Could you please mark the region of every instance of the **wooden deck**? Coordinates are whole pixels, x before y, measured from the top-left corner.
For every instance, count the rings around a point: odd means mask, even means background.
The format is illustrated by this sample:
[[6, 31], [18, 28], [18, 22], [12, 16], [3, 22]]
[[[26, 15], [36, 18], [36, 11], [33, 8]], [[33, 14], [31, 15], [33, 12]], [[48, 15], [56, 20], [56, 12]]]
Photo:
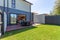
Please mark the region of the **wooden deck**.
[[19, 29], [26, 28], [28, 26], [23, 26], [17, 25], [13, 25], [11, 26], [7, 26], [7, 30], [6, 31], [16, 30]]

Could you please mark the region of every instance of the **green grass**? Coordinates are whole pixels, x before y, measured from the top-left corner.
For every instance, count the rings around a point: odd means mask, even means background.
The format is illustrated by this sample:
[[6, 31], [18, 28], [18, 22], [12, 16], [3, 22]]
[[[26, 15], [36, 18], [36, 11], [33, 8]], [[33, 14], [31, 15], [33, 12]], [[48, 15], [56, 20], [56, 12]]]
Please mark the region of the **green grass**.
[[7, 33], [4, 35], [5, 36], [0, 39], [3, 40], [60, 40], [60, 26], [56, 25], [37, 25], [39, 26], [29, 28], [21, 29], [22, 30], [17, 30], [9, 32], [5, 32]]

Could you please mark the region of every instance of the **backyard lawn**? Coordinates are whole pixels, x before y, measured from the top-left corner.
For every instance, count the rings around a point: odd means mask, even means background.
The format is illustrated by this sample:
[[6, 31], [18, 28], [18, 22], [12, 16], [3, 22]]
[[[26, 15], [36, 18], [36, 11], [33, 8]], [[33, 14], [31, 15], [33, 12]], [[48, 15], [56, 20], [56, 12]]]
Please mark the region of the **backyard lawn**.
[[4, 35], [5, 36], [0, 39], [2, 40], [60, 40], [60, 26], [56, 25], [44, 25], [43, 24], [33, 27], [22, 29], [9, 32], [5, 32], [7, 33]]

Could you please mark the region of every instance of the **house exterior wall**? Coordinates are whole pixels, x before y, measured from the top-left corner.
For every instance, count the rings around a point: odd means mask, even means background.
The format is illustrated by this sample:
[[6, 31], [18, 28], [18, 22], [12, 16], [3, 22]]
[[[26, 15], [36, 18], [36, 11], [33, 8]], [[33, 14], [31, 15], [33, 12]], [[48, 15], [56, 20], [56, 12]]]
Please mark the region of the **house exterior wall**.
[[[31, 8], [31, 4], [28, 3], [22, 0], [15, 0], [16, 2], [15, 1], [16, 5], [15, 9], [17, 9], [22, 10], [27, 12], [31, 12], [30, 8], [31, 10], [30, 6]], [[8, 5], [9, 3], [9, 8], [12, 8], [11, 3], [12, 5], [12, 0], [9, 0], [9, 1]], [[6, 1], [6, 5], [7, 7], [7, 3]]]
[[0, 6], [3, 6], [3, 0], [0, 0]]
[[[12, 3], [12, 0], [8, 0], [8, 4], [7, 3], [7, 0], [5, 0], [5, 12], [7, 13], [7, 5], [8, 5], [8, 12], [9, 14], [6, 15], [12, 14], [10, 13], [21, 14], [25, 14], [26, 16], [26, 20], [29, 21], [31, 20], [31, 4], [26, 2], [22, 0], [15, 0], [16, 2], [16, 7], [14, 8], [13, 9], [11, 5], [12, 5], [11, 1]], [[0, 0], [0, 7], [1, 5], [0, 10], [3, 10], [4, 2], [4, 0]], [[7, 18], [9, 19], [9, 15]], [[8, 21], [9, 23], [9, 20]]]
[[[7, 5], [8, 5], [8, 9], [9, 8], [21, 10], [28, 12], [31, 12], [31, 4], [26, 2], [22, 0], [14, 0], [16, 1], [15, 5], [16, 3], [16, 7], [14, 8], [12, 8], [11, 4], [12, 6], [12, 0], [8, 0], [8, 4], [7, 3], [7, 0], [5, 0], [5, 7], [7, 7]], [[0, 6], [2, 6], [3, 8], [4, 4], [4, 0], [0, 0]]]
[[[31, 4], [26, 2], [22, 0], [15, 0], [16, 2], [16, 8], [14, 9], [22, 10], [27, 12], [31, 12], [30, 8], [31, 10]], [[12, 0], [8, 0], [8, 4], [9, 8], [13, 8], [11, 7], [12, 1]], [[4, 0], [0, 0], [0, 6], [3, 6], [4, 4]], [[7, 0], [5, 0], [5, 7], [7, 7]]]
[[[9, 0], [9, 6], [8, 7], [10, 8], [8, 12], [11, 14], [12, 13], [18, 14], [16, 15], [22, 14], [26, 15], [26, 21], [31, 21], [31, 4], [26, 2], [22, 0], [15, 0], [16, 2], [16, 7], [14, 8], [12, 8], [11, 3], [12, 5], [11, 1], [13, 0]], [[8, 23], [9, 25], [9, 21], [8, 19]], [[9, 15], [8, 17], [9, 20]], [[6, 14], [8, 15], [10, 14]]]
[[[2, 6], [3, 8], [4, 4], [4, 0], [0, 0], [0, 6]], [[7, 7], [7, 0], [5, 0], [5, 7]]]
[[16, 9], [19, 9], [27, 12], [31, 12], [30, 8], [31, 10], [30, 6], [31, 8], [31, 6], [32, 5], [24, 1], [20, 0], [16, 0]]
[[[7, 0], [5, 0], [5, 16], [3, 17], [8, 18], [4, 20], [5, 22], [4, 26], [5, 24], [4, 30], [5, 31], [6, 31], [6, 27], [7, 25], [6, 24], [9, 24], [10, 20], [10, 15], [11, 13], [14, 14], [18, 14], [16, 15], [22, 14], [26, 15], [26, 21], [31, 21], [31, 4], [26, 2], [22, 0], [16, 0], [16, 7], [14, 8], [12, 8], [11, 4], [12, 6], [12, 0], [8, 0], [8, 4], [7, 5]], [[3, 10], [4, 6], [4, 0], [0, 0], [0, 10]], [[8, 9], [8, 13], [7, 12]], [[7, 7], [8, 5], [8, 8]]]
[[[9, 8], [12, 8], [10, 11], [9, 9], [9, 13], [13, 13], [20, 14], [25, 14], [26, 16], [26, 21], [30, 21], [31, 19], [31, 4], [28, 3], [22, 0], [15, 0], [16, 2], [16, 7], [14, 8], [13, 9], [11, 5], [11, 1], [13, 0], [9, 0]], [[12, 10], [12, 11], [11, 12], [11, 10]], [[13, 12], [13, 10], [14, 10], [14, 11]], [[9, 15], [9, 14], [8, 13], [8, 15]]]

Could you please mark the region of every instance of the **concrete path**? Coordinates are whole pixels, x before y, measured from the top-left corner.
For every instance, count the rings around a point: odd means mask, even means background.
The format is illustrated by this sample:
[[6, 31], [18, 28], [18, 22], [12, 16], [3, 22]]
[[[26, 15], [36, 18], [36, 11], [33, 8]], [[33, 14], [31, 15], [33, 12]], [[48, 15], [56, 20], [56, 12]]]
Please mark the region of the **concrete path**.
[[36, 23], [31, 26], [36, 26], [41, 24]]

